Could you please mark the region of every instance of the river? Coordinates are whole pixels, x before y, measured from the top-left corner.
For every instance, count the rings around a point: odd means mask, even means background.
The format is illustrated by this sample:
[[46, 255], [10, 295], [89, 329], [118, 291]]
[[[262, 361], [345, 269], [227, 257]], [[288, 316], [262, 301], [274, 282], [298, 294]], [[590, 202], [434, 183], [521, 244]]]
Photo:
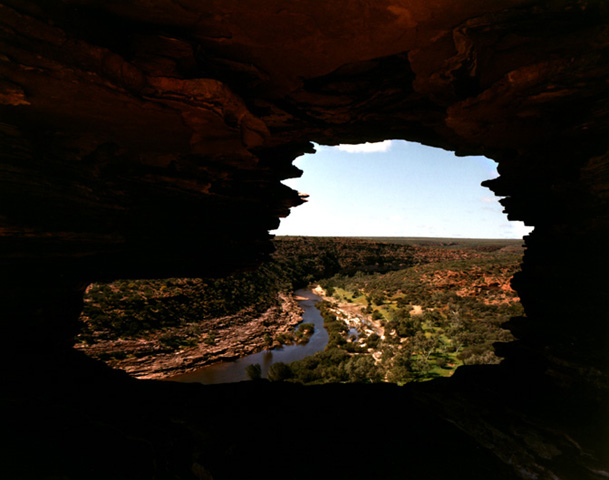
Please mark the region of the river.
[[311, 336], [308, 343], [304, 345], [289, 345], [271, 350], [266, 350], [229, 362], [223, 362], [207, 366], [195, 371], [173, 377], [168, 380], [193, 383], [214, 384], [236, 382], [248, 380], [245, 370], [248, 365], [260, 364], [262, 372], [262, 377], [266, 378], [270, 365], [279, 362], [287, 363], [302, 359], [324, 349], [328, 342], [329, 336], [323, 325], [323, 319], [315, 305], [322, 299], [310, 290], [300, 289], [295, 292], [296, 297], [301, 298], [297, 301], [303, 310], [303, 323], [313, 323], [315, 327], [314, 332]]

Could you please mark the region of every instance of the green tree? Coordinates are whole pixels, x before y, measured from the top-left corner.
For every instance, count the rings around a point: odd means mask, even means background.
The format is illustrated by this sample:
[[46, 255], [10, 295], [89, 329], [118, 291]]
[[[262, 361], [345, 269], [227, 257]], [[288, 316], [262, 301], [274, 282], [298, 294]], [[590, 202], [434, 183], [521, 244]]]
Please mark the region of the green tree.
[[375, 333], [371, 333], [367, 338], [366, 341], [366, 345], [370, 348], [377, 348], [381, 339], [379, 335]]
[[288, 379], [292, 378], [292, 372], [289, 366], [282, 362], [278, 362], [272, 364], [269, 369], [267, 376], [268, 381], [277, 382], [284, 381]]
[[408, 308], [410, 307], [410, 303], [406, 296], [400, 296], [397, 300], [397, 306], [401, 308]]
[[380, 381], [381, 375], [379, 370], [371, 356], [367, 355], [356, 355], [358, 356], [351, 357], [346, 364], [345, 370], [348, 376], [350, 382], [356, 382], [360, 383], [365, 382], [375, 382]]
[[261, 368], [260, 364], [251, 364], [246, 367], [245, 372], [249, 379], [253, 381], [262, 379], [261, 378]]
[[380, 306], [384, 304], [386, 300], [386, 297], [384, 293], [378, 293], [372, 297], [372, 303], [377, 304], [375, 305]]
[[398, 336], [403, 337], [411, 337], [421, 332], [421, 322], [416, 318], [408, 318], [403, 320], [399, 321], [396, 329]]

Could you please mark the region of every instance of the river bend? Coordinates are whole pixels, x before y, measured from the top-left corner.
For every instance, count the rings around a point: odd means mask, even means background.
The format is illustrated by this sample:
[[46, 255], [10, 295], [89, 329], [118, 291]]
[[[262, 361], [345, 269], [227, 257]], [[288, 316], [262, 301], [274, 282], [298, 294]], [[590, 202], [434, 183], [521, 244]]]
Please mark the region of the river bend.
[[328, 342], [329, 336], [323, 325], [323, 319], [315, 304], [322, 299], [310, 290], [300, 289], [295, 292], [299, 304], [303, 310], [303, 323], [314, 323], [315, 329], [306, 345], [294, 344], [271, 350], [266, 350], [232, 361], [218, 363], [204, 367], [195, 371], [173, 377], [168, 380], [193, 383], [214, 384], [236, 382], [248, 380], [245, 370], [248, 365], [257, 364], [261, 365], [262, 377], [266, 378], [269, 369], [272, 364], [280, 362], [287, 363], [302, 359], [324, 349]]

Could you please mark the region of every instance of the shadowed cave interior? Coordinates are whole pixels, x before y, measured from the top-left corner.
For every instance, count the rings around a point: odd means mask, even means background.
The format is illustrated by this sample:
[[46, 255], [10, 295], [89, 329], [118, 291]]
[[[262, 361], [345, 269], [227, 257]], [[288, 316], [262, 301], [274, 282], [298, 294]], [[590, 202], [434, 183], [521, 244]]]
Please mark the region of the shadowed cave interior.
[[[4, 1], [0, 3], [0, 243], [3, 357], [3, 448], [0, 468], [6, 478], [145, 478], [224, 479], [231, 478], [600, 479], [609, 476], [608, 408], [609, 338], [609, 156], [607, 79], [609, 71], [609, 8], [603, 1], [500, 0], [495, 2], [424, 1], [326, 2], [243, 2], [50, 0], [45, 2]], [[300, 174], [291, 161], [317, 144], [331, 145], [391, 139], [414, 141], [468, 155], [484, 155], [498, 162], [500, 177], [485, 184], [500, 197], [509, 217], [536, 227], [528, 238], [521, 272], [512, 280], [528, 315], [506, 325], [518, 340], [496, 346], [502, 365], [460, 368], [452, 378], [416, 385], [335, 385], [310, 387], [261, 383], [208, 386], [134, 380], [71, 349], [87, 284], [111, 279], [216, 276], [254, 268], [271, 253], [269, 231], [302, 199], [280, 181]]]

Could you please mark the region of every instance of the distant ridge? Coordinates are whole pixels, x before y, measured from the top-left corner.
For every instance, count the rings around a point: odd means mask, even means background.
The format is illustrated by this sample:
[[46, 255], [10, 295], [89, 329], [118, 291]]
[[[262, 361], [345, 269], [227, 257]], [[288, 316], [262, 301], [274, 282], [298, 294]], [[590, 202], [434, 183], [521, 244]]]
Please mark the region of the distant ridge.
[[468, 248], [479, 246], [524, 246], [524, 239], [493, 239], [471, 238], [426, 237], [399, 237], [367, 236], [318, 236], [296, 235], [277, 235], [276, 238], [338, 238], [359, 239], [369, 241], [407, 245], [426, 245], [463, 247]]

